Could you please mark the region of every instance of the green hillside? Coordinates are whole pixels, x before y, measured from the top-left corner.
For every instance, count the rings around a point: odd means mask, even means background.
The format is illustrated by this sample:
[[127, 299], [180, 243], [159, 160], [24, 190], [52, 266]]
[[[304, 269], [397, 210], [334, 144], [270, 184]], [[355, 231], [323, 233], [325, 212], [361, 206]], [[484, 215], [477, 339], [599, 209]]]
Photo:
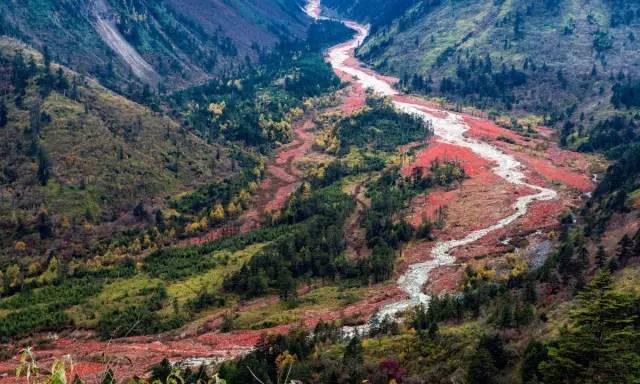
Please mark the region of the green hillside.
[[[10, 39], [1, 39], [0, 44], [0, 70], [5, 97], [0, 98], [4, 117], [1, 131], [2, 143], [0, 159], [2, 192], [0, 203], [2, 240], [2, 264], [18, 256], [24, 264], [30, 259], [43, 260], [43, 255], [74, 256], [79, 257], [88, 252], [95, 239], [106, 238], [129, 225], [133, 228], [146, 225], [147, 221], [133, 215], [134, 208], [140, 203], [148, 210], [162, 206], [164, 198], [193, 188], [214, 179], [221, 179], [228, 174], [230, 166], [226, 149], [206, 142], [172, 120], [107, 90], [93, 80], [42, 59], [41, 55]], [[217, 152], [219, 160], [213, 161]]]
[[[634, 2], [561, 0], [555, 1], [481, 1], [444, 0], [440, 1], [395, 1], [392, 8], [405, 10], [402, 15], [391, 19], [379, 20], [371, 10], [376, 9], [375, 1], [342, 2], [334, 0], [328, 4], [352, 17], [372, 22], [373, 33], [358, 52], [359, 56], [381, 71], [399, 76], [405, 89], [435, 97], [445, 97], [456, 102], [498, 112], [513, 111], [520, 114], [536, 114], [548, 124], [562, 128], [563, 143], [576, 148], [584, 144], [594, 127], [614, 116], [634, 117], [635, 113], [626, 111], [624, 107], [616, 109], [611, 101], [614, 96], [614, 87], [637, 82], [640, 74], [636, 58], [640, 52], [640, 44], [636, 38], [640, 33], [640, 4]], [[622, 125], [635, 127], [637, 123], [627, 121]]]

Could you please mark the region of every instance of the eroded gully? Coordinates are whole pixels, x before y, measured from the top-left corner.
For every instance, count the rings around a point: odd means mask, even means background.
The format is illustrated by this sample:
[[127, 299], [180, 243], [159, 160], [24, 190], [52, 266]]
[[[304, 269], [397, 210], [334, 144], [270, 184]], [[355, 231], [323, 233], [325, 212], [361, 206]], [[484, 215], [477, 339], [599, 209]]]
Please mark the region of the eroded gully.
[[[432, 123], [437, 140], [469, 149], [479, 156], [494, 164], [492, 172], [509, 183], [531, 189], [533, 193], [519, 197], [513, 205], [513, 213], [490, 226], [476, 230], [459, 239], [437, 242], [423, 262], [413, 264], [397, 279], [397, 284], [407, 295], [407, 299], [390, 303], [380, 308], [366, 325], [352, 329], [345, 329], [345, 333], [361, 332], [388, 316], [393, 318], [399, 313], [417, 305], [428, 306], [431, 297], [422, 290], [429, 277], [430, 272], [435, 268], [453, 264], [455, 259], [450, 252], [455, 248], [475, 242], [492, 232], [505, 227], [526, 214], [531, 202], [556, 199], [557, 194], [554, 190], [527, 183], [522, 164], [513, 157], [485, 142], [465, 137], [465, 133], [469, 128], [460, 115], [451, 112], [432, 109], [427, 105], [410, 99], [395, 89], [393, 80], [364, 67], [355, 56], [355, 49], [363, 43], [369, 32], [368, 27], [350, 20], [338, 20], [356, 32], [353, 39], [332, 48], [327, 53], [327, 59], [336, 72], [349, 75], [352, 81], [379, 94], [390, 98], [398, 109], [417, 116]], [[321, 4], [319, 0], [310, 0], [305, 9], [309, 16], [315, 19], [324, 19], [320, 15]]]

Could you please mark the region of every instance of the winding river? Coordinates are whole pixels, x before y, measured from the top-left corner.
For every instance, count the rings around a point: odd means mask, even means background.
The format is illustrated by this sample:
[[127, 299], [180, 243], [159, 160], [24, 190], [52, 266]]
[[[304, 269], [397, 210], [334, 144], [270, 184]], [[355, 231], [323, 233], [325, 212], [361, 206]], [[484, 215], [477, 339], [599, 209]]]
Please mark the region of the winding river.
[[[513, 206], [514, 212], [491, 226], [474, 231], [459, 239], [437, 242], [432, 249], [427, 261], [410, 265], [397, 281], [398, 286], [407, 294], [408, 298], [385, 305], [370, 319], [369, 324], [357, 328], [345, 329], [345, 333], [364, 332], [371, 326], [388, 316], [393, 318], [399, 313], [417, 305], [428, 306], [431, 297], [422, 290], [433, 268], [454, 264], [455, 260], [450, 253], [453, 249], [476, 241], [493, 231], [503, 228], [526, 214], [529, 204], [535, 201], [553, 200], [558, 196], [554, 190], [527, 183], [522, 164], [513, 157], [485, 142], [466, 137], [465, 133], [469, 128], [461, 116], [455, 113], [431, 109], [425, 105], [409, 101], [394, 88], [392, 81], [364, 67], [355, 56], [355, 49], [363, 43], [369, 32], [369, 27], [349, 20], [339, 20], [357, 33], [353, 39], [329, 49], [327, 59], [335, 70], [351, 75], [353, 81], [380, 94], [391, 98], [396, 107], [405, 112], [419, 116], [423, 119], [431, 121], [437, 140], [469, 149], [479, 156], [494, 164], [492, 171], [498, 176], [512, 184], [530, 188], [534, 193], [519, 197]], [[308, 15], [315, 19], [327, 19], [320, 15], [321, 5], [319, 0], [310, 0], [305, 9]]]

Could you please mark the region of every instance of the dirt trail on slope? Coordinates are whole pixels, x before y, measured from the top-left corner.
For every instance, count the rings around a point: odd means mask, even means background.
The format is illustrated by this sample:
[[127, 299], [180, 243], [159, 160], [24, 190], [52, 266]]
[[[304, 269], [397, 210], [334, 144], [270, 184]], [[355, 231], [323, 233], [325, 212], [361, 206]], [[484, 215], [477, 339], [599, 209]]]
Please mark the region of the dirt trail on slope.
[[302, 123], [298, 125], [294, 131], [296, 139], [291, 143], [284, 146], [279, 152], [272, 164], [267, 166], [267, 174], [270, 176], [261, 184], [260, 189], [265, 191], [265, 193], [259, 194], [255, 203], [258, 209], [259, 214], [263, 215], [268, 212], [274, 212], [283, 207], [286, 200], [293, 191], [299, 186], [303, 175], [301, 170], [296, 166], [295, 161], [300, 158], [309, 153], [316, 137], [310, 131], [315, 125], [311, 119], [307, 119]]

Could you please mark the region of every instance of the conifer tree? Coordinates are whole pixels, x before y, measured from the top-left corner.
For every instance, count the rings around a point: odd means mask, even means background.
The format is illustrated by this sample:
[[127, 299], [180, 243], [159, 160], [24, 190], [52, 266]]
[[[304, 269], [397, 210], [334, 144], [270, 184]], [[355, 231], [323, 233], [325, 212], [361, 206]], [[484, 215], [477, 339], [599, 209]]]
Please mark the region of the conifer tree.
[[599, 245], [597, 250], [596, 257], [596, 264], [599, 269], [601, 269], [605, 266], [606, 260], [606, 254], [603, 246]]
[[632, 257], [640, 257], [640, 229], [639, 229], [634, 236], [634, 246], [632, 250]]
[[558, 340], [549, 350], [549, 358], [539, 365], [545, 377], [545, 383], [582, 383], [586, 384], [605, 383], [630, 383], [637, 379], [640, 371], [640, 331], [637, 326], [638, 316], [634, 308], [633, 296], [616, 292], [612, 289], [612, 278], [608, 272], [600, 272], [587, 288], [578, 295], [579, 307], [570, 314], [571, 324], [563, 330]]
[[542, 382], [542, 375], [540, 372], [539, 367], [540, 363], [546, 360], [548, 356], [547, 347], [542, 343], [534, 339], [530, 341], [525, 349], [523, 359], [521, 370], [522, 384], [530, 384]]
[[162, 210], [158, 209], [155, 213], [155, 219], [156, 225], [159, 231], [163, 232], [166, 228], [166, 221], [163, 213]]
[[359, 336], [354, 336], [347, 345], [344, 352], [343, 359], [345, 365], [354, 364], [361, 364], [364, 360], [364, 349], [361, 342]]
[[479, 348], [471, 358], [470, 364], [467, 373], [467, 382], [471, 384], [490, 384], [495, 382], [495, 378], [498, 372], [491, 356], [487, 350], [483, 348]]
[[5, 127], [8, 121], [7, 114], [7, 109], [5, 104], [4, 101], [0, 101], [0, 128]]
[[575, 264], [576, 268], [575, 273], [578, 274], [582, 274], [589, 266], [589, 253], [586, 247], [581, 244], [578, 248], [576, 252], [576, 257]]
[[277, 283], [280, 294], [280, 297], [284, 300], [290, 299], [290, 296], [295, 295], [296, 283], [292, 276], [290, 271], [286, 268], [282, 268], [278, 274], [278, 278]]
[[46, 186], [51, 175], [51, 162], [48, 155], [44, 149], [39, 149], [37, 156], [38, 164], [37, 177], [39, 181], [42, 186]]
[[573, 244], [568, 238], [561, 248], [558, 257], [558, 270], [562, 276], [564, 280], [567, 280], [572, 268], [572, 260], [574, 252]]
[[619, 262], [622, 267], [626, 266], [632, 256], [633, 241], [631, 239], [626, 233], [618, 243], [617, 251], [616, 252], [616, 256]]

